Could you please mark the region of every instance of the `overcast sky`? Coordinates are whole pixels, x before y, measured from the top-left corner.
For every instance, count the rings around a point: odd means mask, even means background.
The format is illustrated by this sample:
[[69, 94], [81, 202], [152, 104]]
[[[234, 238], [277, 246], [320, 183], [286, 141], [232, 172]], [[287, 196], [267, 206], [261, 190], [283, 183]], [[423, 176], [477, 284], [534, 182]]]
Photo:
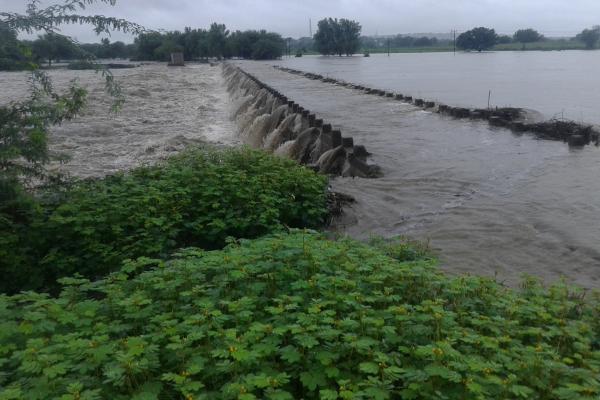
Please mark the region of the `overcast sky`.
[[[531, 27], [537, 29], [547, 36], [572, 36], [587, 27], [600, 24], [600, 0], [253, 0], [117, 0], [117, 6], [92, 6], [87, 13], [109, 15], [124, 18], [141, 24], [150, 29], [180, 30], [185, 26], [206, 27], [213, 21], [224, 23], [232, 30], [261, 29], [276, 31], [284, 36], [300, 37], [309, 35], [309, 18], [313, 21], [313, 31], [318, 20], [328, 16], [358, 20], [362, 25], [364, 35], [383, 35], [400, 33], [449, 32], [453, 29], [463, 31], [476, 26], [494, 27], [498, 33], [512, 34], [516, 29]], [[63, 28], [64, 33], [71, 35], [83, 42], [100, 40], [88, 28]], [[24, 11], [25, 0], [0, 0], [0, 10]], [[114, 35], [113, 40], [133, 40], [121, 35]]]

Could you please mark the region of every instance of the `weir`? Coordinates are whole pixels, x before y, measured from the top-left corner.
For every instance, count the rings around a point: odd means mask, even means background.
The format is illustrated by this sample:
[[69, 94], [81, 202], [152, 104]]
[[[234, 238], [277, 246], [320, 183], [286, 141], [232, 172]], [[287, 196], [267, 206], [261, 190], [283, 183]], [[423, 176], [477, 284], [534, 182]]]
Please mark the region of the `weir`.
[[376, 178], [382, 176], [381, 167], [367, 163], [368, 153], [364, 146], [355, 146], [352, 138], [342, 137], [341, 131], [333, 129], [332, 125], [327, 123], [271, 87], [265, 84], [239, 67], [226, 63], [223, 67], [223, 72], [227, 85], [227, 89], [234, 103], [233, 117], [237, 123], [242, 141], [252, 147], [266, 150], [280, 156], [289, 158], [308, 166], [321, 173], [349, 177]]
[[274, 68], [291, 74], [303, 76], [309, 79], [342, 86], [361, 91], [367, 94], [387, 97], [412, 104], [423, 109], [427, 109], [459, 119], [476, 119], [487, 120], [491, 126], [505, 128], [517, 133], [530, 133], [541, 139], [553, 140], [566, 142], [570, 146], [579, 147], [594, 143], [597, 147], [600, 143], [600, 132], [596, 131], [592, 126], [580, 124], [573, 121], [557, 120], [555, 119], [537, 123], [530, 123], [525, 120], [525, 113], [523, 109], [510, 107], [490, 109], [472, 109], [461, 107], [454, 107], [442, 104], [436, 104], [435, 102], [398, 93], [384, 91], [330, 78], [326, 78], [321, 75], [279, 66], [273, 66]]

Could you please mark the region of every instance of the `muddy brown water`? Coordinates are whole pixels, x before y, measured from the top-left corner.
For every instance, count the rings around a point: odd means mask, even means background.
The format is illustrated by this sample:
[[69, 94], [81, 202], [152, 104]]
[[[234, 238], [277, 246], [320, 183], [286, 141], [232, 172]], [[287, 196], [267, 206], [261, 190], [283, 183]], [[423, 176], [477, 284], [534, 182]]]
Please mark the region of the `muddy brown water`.
[[352, 136], [373, 154], [370, 161], [383, 167], [385, 175], [382, 179], [336, 178], [332, 181], [332, 189], [355, 196], [357, 203], [348, 209], [343, 220], [337, 221], [336, 230], [360, 239], [375, 235], [391, 236], [404, 235], [428, 241], [447, 272], [493, 276], [509, 285], [517, 286], [524, 274], [536, 275], [549, 283], [561, 278], [588, 288], [600, 288], [600, 150], [593, 146], [573, 150], [561, 142], [539, 140], [527, 135], [517, 136], [505, 129], [490, 127], [486, 122], [458, 120], [427, 112], [408, 104], [297, 76], [276, 70], [266, 63], [239, 62], [240, 66], [298, 103], [341, 129], [344, 136]]
[[[203, 64], [190, 64], [182, 68], [169, 68], [163, 63], [148, 63], [139, 68], [113, 70], [115, 77], [122, 84], [126, 102], [121, 112], [115, 115], [109, 113], [112, 100], [104, 91], [104, 83], [101, 76], [92, 71], [53, 70], [49, 73], [58, 89], [67, 87], [70, 81], [75, 79], [89, 91], [89, 106], [81, 117], [53, 128], [50, 137], [51, 150], [69, 155], [71, 160], [64, 165], [52, 166], [79, 177], [95, 177], [126, 170], [141, 164], [156, 162], [180, 151], [187, 146], [206, 142], [230, 144], [237, 142], [236, 128], [230, 119], [229, 98], [224, 85], [220, 67]], [[0, 72], [0, 105], [26, 97], [30, 74], [22, 72]]]
[[366, 84], [375, 88], [395, 91], [418, 98], [423, 98], [456, 106], [483, 108], [487, 107], [489, 98], [491, 107], [512, 106], [536, 110], [546, 118], [567, 118], [572, 120], [600, 125], [600, 95], [598, 75], [600, 68], [600, 50], [583, 51], [512, 51], [473, 53], [426, 53], [388, 54], [374, 54], [369, 57], [330, 57], [310, 56], [282, 59], [278, 64], [292, 68], [346, 80], [359, 84]]
[[[360, 239], [376, 234], [387, 236], [404, 235], [429, 240], [432, 248], [439, 255], [444, 269], [453, 273], [497, 274], [498, 279], [515, 286], [524, 272], [539, 276], [549, 282], [564, 276], [572, 282], [591, 288], [600, 288], [600, 183], [598, 176], [600, 151], [596, 148], [570, 149], [562, 143], [538, 140], [528, 136], [515, 136], [506, 130], [491, 128], [484, 122], [461, 121], [426, 112], [407, 104], [276, 71], [268, 64], [244, 62], [241, 66], [340, 129], [344, 135], [353, 137], [373, 154], [371, 161], [383, 167], [386, 176], [376, 180], [336, 178], [331, 182], [334, 189], [354, 196], [357, 200], [337, 226], [337, 230]], [[103, 93], [102, 80], [92, 72], [59, 70], [51, 73], [60, 88], [76, 77], [90, 90], [90, 109], [81, 117], [52, 130], [51, 149], [71, 154], [71, 162], [57, 167], [80, 177], [100, 176], [162, 159], [194, 143], [208, 142], [238, 144], [236, 124], [231, 121], [231, 105], [219, 68], [206, 65], [190, 65], [184, 68], [170, 69], [163, 64], [154, 64], [128, 70], [116, 70], [115, 74], [123, 83], [128, 100], [121, 114], [113, 117], [107, 113], [111, 100]], [[26, 95], [28, 75], [23, 73], [0, 73], [0, 105]]]

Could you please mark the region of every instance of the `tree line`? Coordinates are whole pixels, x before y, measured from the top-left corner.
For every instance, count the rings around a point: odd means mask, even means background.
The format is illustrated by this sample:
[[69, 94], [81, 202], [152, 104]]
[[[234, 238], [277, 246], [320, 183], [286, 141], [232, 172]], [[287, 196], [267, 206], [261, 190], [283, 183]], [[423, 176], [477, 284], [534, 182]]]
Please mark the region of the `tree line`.
[[230, 32], [224, 24], [213, 23], [208, 30], [187, 28], [183, 31], [173, 31], [164, 33], [154, 32], [139, 35], [135, 41], [135, 60], [147, 60], [164, 61], [168, 59], [171, 52], [182, 52], [186, 60], [214, 58], [221, 59], [233, 57], [259, 60], [280, 58], [284, 53], [286, 44], [281, 35], [263, 30], [254, 30]]
[[[306, 37], [298, 39], [286, 38], [287, 49], [290, 53], [295, 52], [299, 55], [308, 52], [317, 52], [323, 55], [349, 55], [357, 53], [361, 48], [365, 51], [387, 49], [441, 47], [452, 47], [453, 40], [426, 36], [416, 37], [408, 35], [399, 35], [383, 37], [361, 36], [361, 25], [356, 21], [341, 19], [326, 18], [318, 22], [318, 30], [312, 38]], [[530, 28], [517, 30], [513, 35], [498, 35], [494, 29], [483, 27], [477, 27], [463, 33], [456, 38], [456, 44], [459, 49], [481, 51], [488, 50], [499, 44], [520, 44], [524, 51], [528, 44], [554, 40], [546, 37], [534, 29]], [[595, 49], [600, 41], [600, 25], [585, 30], [569, 40], [582, 43], [588, 49]]]
[[0, 70], [15, 70], [26, 69], [31, 62], [50, 65], [54, 62], [72, 60], [103, 59], [132, 59], [142, 61], [168, 61], [172, 52], [183, 52], [186, 60], [193, 60], [213, 58], [221, 59], [234, 57], [259, 60], [280, 58], [284, 53], [287, 44], [279, 34], [262, 30], [254, 30], [230, 32], [223, 24], [213, 23], [209, 29], [198, 29], [186, 28], [182, 31], [158, 32], [148, 32], [139, 34], [131, 45], [120, 41], [112, 42], [106, 38], [97, 43], [80, 44], [59, 33], [51, 32], [41, 35], [35, 40], [19, 40], [15, 31], [0, 20]]
[[[517, 30], [512, 37], [504, 35], [498, 35], [494, 29], [483, 27], [477, 27], [465, 32], [458, 36], [456, 43], [457, 47], [463, 50], [469, 50], [482, 51], [492, 49], [496, 44], [513, 43], [520, 43], [525, 50], [527, 44], [549, 40], [537, 31], [531, 28]], [[596, 26], [589, 29], [585, 29], [570, 40], [578, 41], [584, 44], [587, 49], [595, 49], [600, 39], [600, 26]]]

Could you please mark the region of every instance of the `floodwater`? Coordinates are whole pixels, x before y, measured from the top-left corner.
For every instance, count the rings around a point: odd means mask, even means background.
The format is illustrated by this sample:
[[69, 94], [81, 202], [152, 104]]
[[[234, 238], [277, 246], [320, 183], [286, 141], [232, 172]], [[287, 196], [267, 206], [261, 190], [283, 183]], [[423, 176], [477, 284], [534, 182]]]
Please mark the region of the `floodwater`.
[[[81, 116], [52, 129], [50, 137], [50, 147], [52, 151], [69, 155], [71, 160], [66, 164], [52, 166], [77, 177], [97, 177], [163, 159], [190, 145], [209, 142], [230, 144], [237, 142], [235, 125], [230, 121], [229, 98], [224, 86], [220, 67], [212, 67], [207, 64], [191, 64], [183, 68], [169, 68], [163, 63], [150, 63], [137, 68], [113, 70], [116, 79], [122, 86], [126, 101], [122, 111], [115, 115], [109, 113], [112, 100], [105, 92], [102, 76], [92, 71], [53, 70], [49, 73], [58, 89], [67, 87], [71, 80], [77, 79], [80, 85], [89, 90], [89, 106]], [[0, 105], [26, 97], [30, 74], [21, 72], [0, 72]]]
[[368, 57], [308, 57], [285, 59], [280, 64], [293, 68], [336, 78], [381, 89], [387, 89], [418, 98], [423, 98], [456, 106], [487, 108], [489, 98], [491, 106], [510, 106], [533, 109], [543, 114], [545, 118], [563, 118], [600, 125], [600, 51], [583, 51], [513, 52], [393, 54], [379, 54]]
[[[539, 140], [529, 136], [516, 136], [507, 130], [489, 127], [485, 122], [457, 120], [424, 111], [407, 104], [273, 70], [270, 63], [242, 62], [243, 67], [330, 123], [374, 154], [370, 161], [381, 166], [385, 174], [380, 180], [337, 178], [332, 181], [332, 189], [353, 195], [357, 200], [334, 229], [360, 239], [373, 234], [388, 236], [405, 235], [429, 241], [432, 249], [440, 258], [444, 269], [453, 273], [469, 273], [494, 276], [514, 287], [524, 273], [536, 275], [550, 282], [564, 276], [570, 281], [589, 288], [600, 288], [600, 150], [592, 146], [572, 150], [563, 143]], [[52, 130], [50, 149], [70, 154], [71, 162], [56, 167], [79, 177], [100, 176], [162, 159], [192, 144], [208, 142], [238, 144], [237, 128], [231, 118], [231, 106], [220, 68], [203, 64], [171, 69], [162, 64], [149, 64], [140, 68], [114, 71], [119, 81], [123, 83], [127, 102], [122, 112], [115, 116], [108, 114], [111, 99], [104, 94], [102, 79], [93, 72], [57, 70], [51, 73], [58, 87], [65, 87], [75, 76], [90, 92], [90, 107], [84, 115]], [[396, 64], [392, 76], [385, 65], [394, 62], [376, 55], [366, 60], [362, 58], [305, 58], [286, 61], [292, 67], [331, 75], [354, 82], [395, 89], [389, 77], [402, 76], [406, 62]], [[28, 75], [23, 73], [0, 73], [0, 105], [26, 96]], [[580, 104], [600, 104], [594, 97], [600, 94], [575, 85], [572, 90], [551, 89], [557, 94], [545, 99], [565, 107], [572, 95], [588, 100]], [[405, 93], [437, 100], [437, 95], [426, 93], [427, 84], [409, 74], [395, 85]], [[515, 102], [500, 103], [531, 107], [535, 102], [523, 88], [513, 84], [509, 89]], [[430, 81], [446, 81], [435, 72], [438, 65], [423, 66], [422, 76]], [[463, 79], [454, 83], [458, 89], [444, 93], [458, 97]], [[454, 99], [440, 95], [439, 99], [451, 105]], [[527, 57], [529, 53], [505, 55], [499, 57]], [[495, 56], [471, 54], [456, 57], [491, 57]], [[581, 79], [598, 79], [595, 71]], [[560, 53], [564, 57], [575, 57], [577, 52]], [[581, 57], [591, 57], [599, 52], [589, 52]], [[451, 55], [422, 55], [435, 58]]]
[[[337, 223], [336, 230], [360, 239], [373, 235], [394, 236], [405, 235], [427, 241], [441, 260], [442, 268], [450, 272], [493, 276], [510, 286], [517, 286], [525, 273], [541, 277], [548, 283], [564, 277], [570, 282], [589, 288], [600, 288], [600, 149], [591, 145], [581, 149], [570, 149], [565, 143], [535, 139], [529, 135], [518, 136], [505, 129], [494, 128], [481, 121], [458, 120], [424, 111], [409, 104], [278, 71], [268, 63], [240, 62], [241, 67], [330, 123], [345, 136], [354, 137], [355, 143], [364, 145], [373, 155], [369, 161], [383, 167], [385, 176], [381, 179], [335, 178], [332, 182], [333, 189], [354, 196], [357, 201]], [[320, 73], [337, 68], [334, 77], [394, 90], [394, 84], [386, 84], [386, 67], [376, 66], [388, 60], [374, 57], [365, 64], [362, 59], [310, 59], [291, 62], [290, 67]], [[520, 98], [520, 89], [513, 86], [515, 98]], [[403, 86], [402, 81], [397, 81], [396, 86]]]

